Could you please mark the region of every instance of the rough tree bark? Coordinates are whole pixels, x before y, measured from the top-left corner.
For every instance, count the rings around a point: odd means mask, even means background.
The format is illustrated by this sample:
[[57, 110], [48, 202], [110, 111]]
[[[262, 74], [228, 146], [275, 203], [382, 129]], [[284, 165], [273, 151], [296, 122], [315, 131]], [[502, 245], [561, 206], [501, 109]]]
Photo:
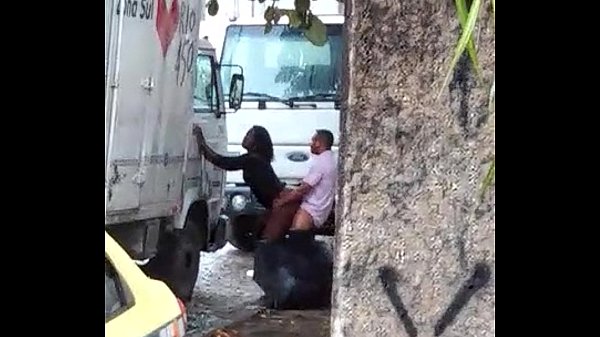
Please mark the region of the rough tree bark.
[[495, 63], [495, 40], [493, 23], [487, 2], [482, 8], [479, 23], [476, 29], [476, 40], [485, 85], [475, 83], [467, 58], [461, 59], [451, 83], [441, 100], [436, 99], [460, 31], [452, 0], [346, 0], [347, 33], [345, 83], [346, 90], [341, 122], [342, 136], [338, 214], [332, 320], [332, 337], [375, 336], [433, 336], [495, 336], [495, 190], [493, 186], [482, 200], [479, 196], [481, 183], [495, 151], [495, 129], [494, 114], [488, 111], [488, 95]]

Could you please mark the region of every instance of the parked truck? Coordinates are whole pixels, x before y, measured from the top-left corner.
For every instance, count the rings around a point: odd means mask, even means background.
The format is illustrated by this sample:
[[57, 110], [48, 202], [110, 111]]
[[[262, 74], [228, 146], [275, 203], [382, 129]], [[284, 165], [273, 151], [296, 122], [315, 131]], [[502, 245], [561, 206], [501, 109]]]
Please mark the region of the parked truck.
[[[227, 117], [228, 141], [227, 151], [233, 156], [243, 152], [241, 143], [246, 131], [254, 125], [261, 125], [269, 131], [274, 145], [274, 160], [272, 164], [277, 176], [290, 187], [297, 186], [307, 173], [311, 163], [309, 141], [316, 129], [328, 129], [334, 134], [335, 140], [333, 150], [337, 155], [339, 136], [339, 97], [341, 85], [343, 7], [342, 3], [336, 0], [325, 0], [311, 1], [311, 11], [323, 21], [327, 28], [327, 42], [322, 46], [316, 46], [304, 37], [301, 30], [288, 27], [285, 17], [266, 34], [264, 12], [273, 3], [280, 8], [294, 9], [294, 0], [286, 0], [261, 3], [249, 0], [219, 1], [220, 6], [219, 13], [214, 17], [206, 17], [207, 29], [201, 28], [200, 35], [208, 38], [220, 51], [220, 63], [225, 64], [235, 64], [241, 66], [224, 68], [222, 74], [224, 81], [229, 81], [234, 74], [243, 73], [246, 80], [241, 108]], [[247, 251], [253, 250], [257, 233], [257, 220], [264, 211], [243, 180], [241, 171], [227, 172], [226, 196], [224, 213], [230, 220], [227, 233], [228, 239], [234, 246]], [[333, 217], [332, 213], [323, 234], [333, 234]], [[225, 96], [230, 95], [226, 89]]]
[[[226, 151], [227, 135], [223, 89], [214, 49], [208, 41], [199, 38], [198, 28], [204, 11], [204, 0], [105, 0], [105, 228], [143, 268], [150, 276], [164, 281], [179, 298], [189, 301], [198, 273], [200, 251], [216, 250], [225, 244], [225, 218], [220, 216], [223, 201], [225, 178], [224, 172], [205, 161], [199, 154], [192, 130], [194, 125], [201, 125], [208, 143], [217, 150]], [[230, 97], [230, 106], [235, 110], [241, 98], [228, 88], [233, 93]], [[231, 84], [243, 87], [243, 77], [237, 76]]]

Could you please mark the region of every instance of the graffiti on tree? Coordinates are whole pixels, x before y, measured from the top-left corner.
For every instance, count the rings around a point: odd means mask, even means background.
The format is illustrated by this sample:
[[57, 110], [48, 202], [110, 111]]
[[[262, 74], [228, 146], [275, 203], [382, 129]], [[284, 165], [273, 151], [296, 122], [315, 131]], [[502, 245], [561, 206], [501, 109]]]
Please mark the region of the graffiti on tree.
[[[452, 324], [459, 313], [467, 304], [473, 295], [482, 288], [489, 282], [491, 275], [491, 269], [486, 263], [478, 263], [475, 267], [474, 271], [470, 278], [465, 281], [459, 290], [455, 295], [444, 313], [436, 323], [434, 327], [434, 334], [436, 337], [442, 335], [448, 326]], [[418, 331], [403, 302], [398, 292], [397, 284], [399, 283], [399, 277], [397, 272], [389, 266], [380, 267], [378, 277], [383, 287], [385, 293], [389, 299], [405, 329], [406, 332], [409, 337], [418, 337]]]

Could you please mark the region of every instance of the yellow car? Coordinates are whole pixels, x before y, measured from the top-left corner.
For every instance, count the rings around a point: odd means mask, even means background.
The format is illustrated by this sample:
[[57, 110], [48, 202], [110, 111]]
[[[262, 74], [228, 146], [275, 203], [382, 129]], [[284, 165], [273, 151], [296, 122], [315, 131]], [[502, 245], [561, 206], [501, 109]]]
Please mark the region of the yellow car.
[[185, 333], [186, 314], [185, 307], [181, 301], [177, 299], [164, 283], [148, 278], [122, 248], [109, 234], [105, 232], [105, 337], [183, 337]]

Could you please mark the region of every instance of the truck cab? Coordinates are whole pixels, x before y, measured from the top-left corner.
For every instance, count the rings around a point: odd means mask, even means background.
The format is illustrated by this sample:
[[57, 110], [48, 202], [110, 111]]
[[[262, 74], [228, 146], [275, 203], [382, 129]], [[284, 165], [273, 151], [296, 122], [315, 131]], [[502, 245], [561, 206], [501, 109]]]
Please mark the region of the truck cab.
[[[238, 155], [245, 152], [241, 145], [245, 133], [254, 125], [264, 126], [271, 135], [274, 147], [274, 159], [272, 165], [279, 178], [289, 187], [297, 186], [307, 173], [312, 161], [309, 145], [310, 140], [316, 129], [328, 129], [334, 134], [335, 142], [332, 150], [337, 154], [339, 135], [339, 97], [341, 85], [343, 7], [338, 1], [321, 0], [311, 3], [311, 9], [327, 26], [327, 43], [323, 46], [316, 46], [306, 39], [300, 30], [288, 27], [285, 17], [266, 34], [263, 14], [267, 6], [250, 2], [241, 4], [235, 0], [231, 9], [225, 3], [220, 10], [221, 16], [228, 16], [230, 22], [220, 29], [214, 28], [217, 22], [227, 22], [222, 18], [215, 18], [210, 30], [205, 35], [217, 45], [221, 44], [220, 64], [224, 65], [235, 64], [239, 67], [222, 67], [221, 74], [225, 83], [235, 74], [243, 73], [245, 80], [242, 103], [239, 110], [227, 116], [228, 141], [227, 152], [231, 155]], [[227, 172], [227, 184], [225, 188], [225, 201], [223, 213], [229, 218], [228, 239], [237, 248], [248, 251], [253, 250], [257, 231], [256, 221], [264, 211], [243, 180], [241, 171]], [[281, 8], [293, 8], [293, 1], [280, 1], [276, 4]], [[254, 13], [253, 17], [238, 15], [236, 11], [240, 13]], [[226, 98], [229, 94], [227, 87], [224, 92]], [[251, 5], [252, 9], [243, 6]]]

